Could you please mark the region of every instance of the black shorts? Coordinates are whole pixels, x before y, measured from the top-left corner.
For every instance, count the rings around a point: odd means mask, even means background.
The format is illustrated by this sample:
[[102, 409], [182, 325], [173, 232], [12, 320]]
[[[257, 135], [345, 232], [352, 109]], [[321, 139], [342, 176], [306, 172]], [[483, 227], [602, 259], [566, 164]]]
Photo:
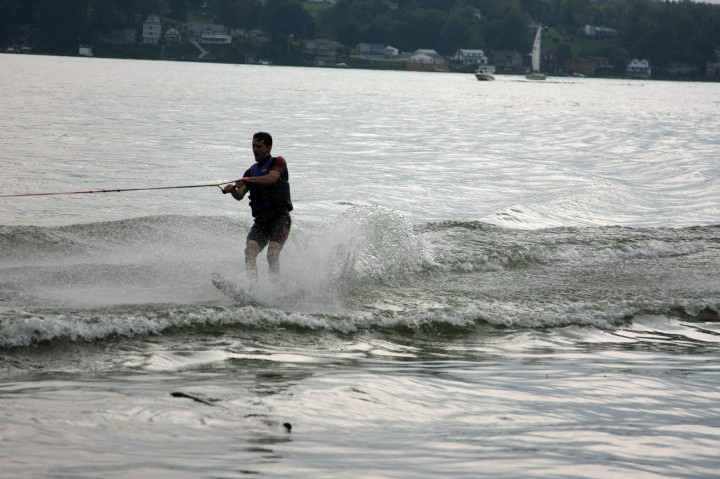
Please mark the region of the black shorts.
[[253, 226], [247, 236], [247, 241], [256, 241], [262, 250], [270, 242], [276, 242], [283, 246], [288, 237], [291, 226], [291, 219], [288, 211], [283, 211], [279, 213], [259, 216], [255, 218]]

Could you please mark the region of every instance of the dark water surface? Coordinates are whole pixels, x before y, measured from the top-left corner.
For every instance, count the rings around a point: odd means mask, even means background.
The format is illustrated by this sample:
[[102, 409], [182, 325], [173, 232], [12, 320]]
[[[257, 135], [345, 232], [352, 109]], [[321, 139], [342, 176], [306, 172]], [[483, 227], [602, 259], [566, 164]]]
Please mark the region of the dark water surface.
[[[288, 158], [296, 211], [278, 282], [269, 283], [265, 259], [260, 260], [260, 283], [251, 291], [241, 260], [249, 222], [248, 207], [213, 189], [2, 199], [0, 208], [0, 478], [225, 478], [250, 476], [300, 478], [710, 478], [720, 469], [720, 285], [719, 168], [714, 129], [719, 85], [559, 78], [541, 85], [506, 76], [486, 85], [460, 75], [215, 65], [0, 55], [0, 82], [6, 114], [0, 119], [0, 194], [207, 183], [237, 178], [250, 163], [249, 137], [257, 129], [275, 134], [275, 152]], [[231, 298], [212, 285], [215, 276], [234, 284], [245, 296]]]

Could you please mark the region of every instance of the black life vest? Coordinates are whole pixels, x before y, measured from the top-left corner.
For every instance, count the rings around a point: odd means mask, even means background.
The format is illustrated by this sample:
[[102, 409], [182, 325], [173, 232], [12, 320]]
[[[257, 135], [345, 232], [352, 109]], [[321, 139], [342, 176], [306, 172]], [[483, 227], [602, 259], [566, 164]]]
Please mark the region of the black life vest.
[[[250, 205], [253, 217], [269, 212], [282, 211], [292, 211], [293, 207], [290, 195], [289, 174], [286, 166], [280, 177], [273, 185], [264, 185], [256, 183], [246, 183], [249, 189], [250, 199]], [[248, 170], [251, 177], [265, 176], [269, 173], [275, 157], [270, 156], [261, 163], [257, 162]]]

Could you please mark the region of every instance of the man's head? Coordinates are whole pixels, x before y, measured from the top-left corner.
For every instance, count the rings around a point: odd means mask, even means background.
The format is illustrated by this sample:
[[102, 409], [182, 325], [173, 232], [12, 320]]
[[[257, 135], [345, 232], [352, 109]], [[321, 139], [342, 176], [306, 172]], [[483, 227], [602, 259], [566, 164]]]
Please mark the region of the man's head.
[[253, 135], [252, 144], [252, 148], [255, 159], [258, 162], [265, 160], [270, 154], [272, 147], [273, 140], [270, 134], [265, 132], [258, 132]]

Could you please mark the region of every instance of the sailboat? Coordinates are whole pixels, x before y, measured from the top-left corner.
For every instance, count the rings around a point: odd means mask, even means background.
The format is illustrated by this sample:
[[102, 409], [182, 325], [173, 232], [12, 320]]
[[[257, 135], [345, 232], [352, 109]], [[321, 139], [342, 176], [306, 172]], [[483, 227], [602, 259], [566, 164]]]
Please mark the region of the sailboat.
[[542, 26], [539, 26], [533, 43], [531, 58], [531, 70], [525, 75], [526, 79], [533, 80], [546, 80], [546, 75], [540, 72], [540, 62], [541, 40], [541, 34]]

